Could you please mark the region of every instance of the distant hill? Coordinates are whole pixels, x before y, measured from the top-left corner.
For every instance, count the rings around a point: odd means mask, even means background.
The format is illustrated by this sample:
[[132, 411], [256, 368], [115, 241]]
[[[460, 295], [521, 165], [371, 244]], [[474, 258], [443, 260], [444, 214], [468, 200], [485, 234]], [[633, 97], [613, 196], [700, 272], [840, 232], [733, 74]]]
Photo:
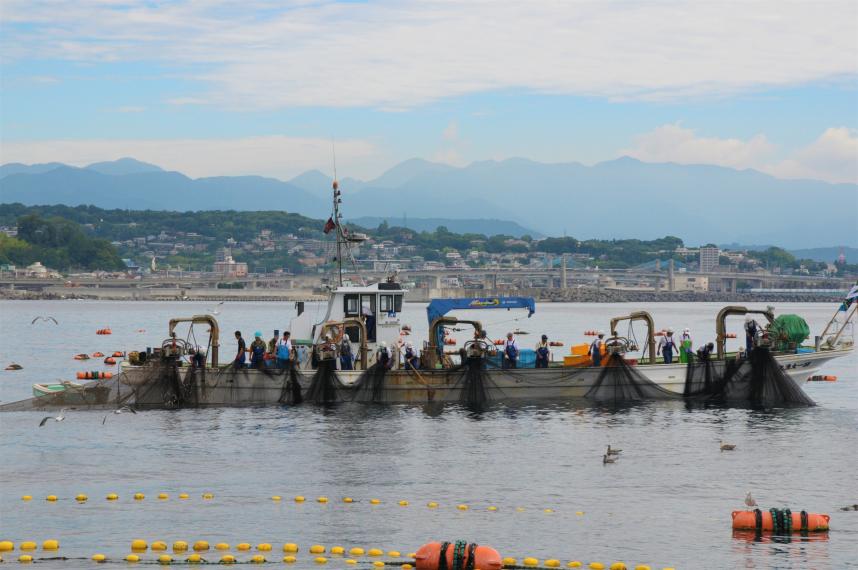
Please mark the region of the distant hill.
[[8, 163], [0, 166], [0, 179], [11, 174], [40, 174], [66, 165], [56, 162], [50, 162], [52, 163], [47, 163], [28, 165], [20, 163]]
[[118, 161], [120, 164], [98, 163], [84, 169], [62, 165], [46, 171], [23, 173], [19, 167], [0, 179], [0, 202], [19, 202], [26, 205], [94, 205], [102, 208], [143, 209], [177, 211], [200, 210], [284, 210], [321, 218], [329, 212], [328, 200], [282, 181], [256, 176], [218, 177], [192, 179], [180, 173], [164, 171], [157, 167], [134, 161]]
[[854, 263], [858, 262], [858, 248], [854, 247], [833, 247], [826, 247], [802, 249], [792, 249], [788, 251], [798, 259], [811, 259], [815, 261], [822, 261], [832, 263], [836, 260], [840, 254], [842, 248], [847, 263]]
[[434, 232], [439, 226], [443, 226], [453, 233], [470, 233], [483, 234], [488, 236], [499, 235], [506, 235], [518, 238], [524, 235], [529, 235], [534, 238], [546, 237], [537, 231], [531, 230], [511, 221], [490, 219], [460, 219], [438, 218], [416, 218], [408, 217], [406, 221], [401, 217], [363, 217], [346, 220], [365, 228], [377, 228], [381, 223], [386, 221], [390, 226], [406, 227], [412, 230]]
[[[645, 163], [626, 157], [590, 166], [574, 163], [543, 164], [519, 158], [500, 161], [483, 161], [461, 168], [411, 158], [371, 181], [342, 180], [344, 212], [350, 219], [363, 218], [398, 220], [404, 215], [449, 221], [502, 220], [549, 235], [607, 239], [631, 238], [650, 239], [670, 235], [681, 237], [686, 243], [773, 243], [788, 249], [829, 246], [834, 242], [858, 248], [858, 184], [829, 184], [812, 180], [783, 180], [752, 170], [741, 171], [716, 166]], [[97, 163], [97, 170], [55, 165], [4, 165], [0, 182], [0, 201], [30, 204], [93, 204], [101, 207], [169, 210], [230, 209], [238, 210], [281, 209], [314, 217], [326, 217], [330, 210], [330, 177], [314, 170], [287, 182], [253, 176], [222, 177], [193, 179], [128, 159], [117, 164]]]

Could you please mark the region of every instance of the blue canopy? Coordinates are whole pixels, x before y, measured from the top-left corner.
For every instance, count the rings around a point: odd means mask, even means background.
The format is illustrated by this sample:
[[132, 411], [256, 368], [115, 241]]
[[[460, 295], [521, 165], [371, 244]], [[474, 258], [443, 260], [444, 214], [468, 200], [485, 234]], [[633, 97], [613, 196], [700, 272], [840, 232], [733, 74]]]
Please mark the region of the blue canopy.
[[433, 299], [429, 304], [427, 308], [427, 314], [430, 325], [438, 318], [453, 310], [480, 309], [502, 309], [523, 308], [528, 309], [528, 317], [535, 313], [535, 300], [531, 297], [487, 297], [485, 298], [461, 298]]

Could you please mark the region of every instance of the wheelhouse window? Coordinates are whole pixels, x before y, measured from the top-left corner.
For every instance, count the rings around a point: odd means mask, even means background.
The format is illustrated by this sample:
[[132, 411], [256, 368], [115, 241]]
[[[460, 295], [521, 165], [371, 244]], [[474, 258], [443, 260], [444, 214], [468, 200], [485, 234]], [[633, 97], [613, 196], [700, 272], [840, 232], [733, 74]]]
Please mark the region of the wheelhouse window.
[[394, 300], [393, 295], [379, 295], [379, 308], [382, 313], [389, 313], [395, 311], [394, 304]]
[[344, 297], [344, 312], [345, 316], [356, 316], [360, 314], [359, 307], [359, 296], [356, 294], [346, 294]]
[[397, 313], [401, 313], [402, 311], [403, 295], [399, 294], [398, 295], [394, 295], [394, 311]]

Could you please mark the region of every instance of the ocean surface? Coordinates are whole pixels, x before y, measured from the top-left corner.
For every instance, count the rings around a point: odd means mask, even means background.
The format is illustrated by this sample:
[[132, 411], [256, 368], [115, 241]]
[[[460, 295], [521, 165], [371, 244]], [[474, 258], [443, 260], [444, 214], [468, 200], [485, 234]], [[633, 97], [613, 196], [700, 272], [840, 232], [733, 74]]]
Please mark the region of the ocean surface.
[[[315, 567], [309, 545], [379, 548], [407, 553], [430, 541], [466, 539], [497, 548], [504, 556], [589, 562], [695, 569], [766, 568], [839, 569], [858, 566], [858, 512], [838, 510], [858, 501], [858, 354], [828, 364], [822, 372], [839, 376], [839, 381], [805, 384], [817, 407], [760, 411], [725, 408], [689, 409], [679, 402], [654, 402], [611, 410], [575, 403], [496, 404], [486, 413], [473, 414], [452, 405], [441, 410], [412, 406], [346, 404], [328, 409], [312, 406], [160, 411], [105, 416], [101, 411], [68, 411], [66, 421], [39, 426], [43, 413], [0, 413], [0, 540], [60, 540], [59, 553], [35, 551], [35, 558], [63, 556], [74, 559], [41, 563], [44, 568], [91, 567], [89, 557], [98, 552], [121, 564], [133, 539], [227, 542], [241, 561], [251, 555], [234, 551], [239, 542], [274, 544], [266, 558], [280, 562], [285, 541], [300, 545], [296, 567]], [[170, 317], [204, 312], [214, 304], [178, 303], [54, 301], [0, 301], [0, 364], [20, 363], [24, 370], [0, 372], [0, 402], [30, 397], [32, 383], [73, 379], [78, 370], [108, 370], [99, 360], [74, 361], [75, 353], [126, 351], [161, 345]], [[543, 332], [567, 345], [587, 341], [585, 329], [608, 329], [608, 318], [644, 308], [654, 315], [658, 327], [691, 328], [695, 346], [714, 339], [714, 318], [720, 304], [540, 304], [532, 319], [517, 311], [481, 311], [464, 314], [485, 321], [491, 339], [517, 328], [532, 334], [519, 336], [524, 346], [532, 345]], [[749, 490], [763, 508], [775, 507], [831, 514], [831, 531], [823, 536], [759, 541], [731, 532], [731, 511], [740, 509]], [[295, 310], [291, 303], [228, 303], [219, 307], [226, 359], [235, 347], [229, 333], [287, 329]], [[777, 312], [804, 315], [817, 335], [836, 307], [826, 304], [778, 305]], [[406, 304], [403, 322], [411, 324], [418, 342], [427, 336], [425, 305]], [[624, 450], [616, 464], [604, 465], [601, 457], [608, 443]], [[345, 570], [343, 557], [332, 556], [326, 566]], [[719, 439], [737, 445], [733, 452], [720, 452]], [[34, 317], [51, 315], [60, 323], [30, 322]], [[741, 339], [742, 319], [729, 321]], [[110, 326], [111, 336], [96, 336], [95, 330]], [[18, 550], [1, 555], [8, 561], [18, 558]], [[73, 499], [80, 492], [90, 497], [84, 504]], [[217, 561], [221, 554], [210, 551], [204, 558]], [[358, 567], [372, 567], [364, 556]]]

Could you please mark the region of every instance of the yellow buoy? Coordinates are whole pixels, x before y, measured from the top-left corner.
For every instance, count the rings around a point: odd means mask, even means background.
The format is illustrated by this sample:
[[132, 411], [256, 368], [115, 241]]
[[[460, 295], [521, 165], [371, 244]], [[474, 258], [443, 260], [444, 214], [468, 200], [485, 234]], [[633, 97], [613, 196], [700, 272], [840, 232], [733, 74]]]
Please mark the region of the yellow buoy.
[[610, 569], [611, 570], [627, 570], [627, 567], [625, 563], [621, 562], [616, 562], [611, 564]]
[[21, 498], [22, 501], [30, 501], [32, 500], [32, 496], [30, 495], [23, 495]]
[[635, 570], [651, 570], [650, 566], [649, 565], [641, 564], [642, 565], [637, 565], [635, 566]]
[[412, 570], [413, 568], [414, 567], [410, 564], [406, 563], [400, 566], [401, 570]]
[[272, 502], [273, 501], [278, 502], [282, 500], [282, 497], [278, 495], [275, 495], [271, 497]]
[[[58, 500], [56, 495], [49, 495], [46, 497], [46, 501], [51, 502], [55, 502]], [[30, 499], [26, 499], [24, 500], [28, 500]]]
[[400, 500], [398, 504], [401, 506], [408, 506], [409, 504], [410, 503], [406, 500]]
[[318, 564], [323, 564], [327, 563], [328, 559], [322, 556], [317, 556], [319, 557], [314, 558], [314, 562]]
[[544, 512], [549, 514], [554, 513], [554, 510], [550, 508], [546, 508], [545, 507]]
[[169, 497], [170, 496], [166, 493], [159, 493], [158, 495], [158, 499], [163, 500], [167, 500]]
[[227, 543], [220, 542], [222, 543], [217, 543], [214, 548], [221, 551], [225, 551], [230, 549], [230, 545]]
[[406, 555], [407, 558], [416, 559], [416, 554], [415, 552], [411, 552]]
[[128, 554], [125, 558], [126, 562], [133, 563], [138, 563], [140, 559], [139, 555], [135, 554]]
[[189, 499], [189, 494], [187, 493], [180, 493], [177, 497], [181, 500], [185, 500]]
[[285, 563], [289, 563], [289, 564], [297, 562], [296, 561], [296, 557], [292, 555], [287, 555], [283, 557], [282, 561]]
[[144, 551], [149, 547], [146, 541], [142, 539], [134, 539], [131, 543], [131, 551]]
[[583, 566], [583, 562], [575, 560], [577, 561], [570, 561], [567, 565], [567, 567], [572, 568], [579, 568]]
[[173, 551], [176, 552], [186, 552], [188, 549], [188, 543], [184, 541], [175, 541], [172, 546]]
[[367, 555], [373, 557], [381, 556], [385, 553], [380, 549], [374, 548], [367, 550]]
[[257, 545], [257, 550], [264, 552], [267, 552], [272, 550], [272, 545], [268, 543], [261, 543]]
[[378, 499], [370, 499], [370, 504], [375, 505], [377, 505], [381, 503], [382, 502]]
[[548, 559], [544, 561], [544, 566], [551, 568], [556, 568], [560, 567], [561, 563], [558, 559]]
[[202, 560], [201, 555], [196, 553], [192, 553], [194, 554], [190, 554], [186, 559], [186, 562], [190, 564], [196, 564], [201, 562]]
[[88, 496], [84, 494], [78, 494], [77, 496], [76, 494], [75, 500], [79, 502], [84, 502], [88, 500]]
[[251, 545], [248, 543], [239, 543], [235, 548], [239, 551], [248, 551], [251, 549]]
[[354, 502], [352, 498], [350, 497], [344, 497], [343, 500], [344, 503], [352, 503]]
[[461, 504], [457, 506], [457, 509], [463, 511], [468, 510], [469, 506], [465, 504]]
[[297, 544], [293, 543], [285, 543], [283, 546], [283, 551], [289, 553], [294, 553], [298, 552], [299, 549]]
[[107, 500], [109, 501], [113, 501], [118, 500], [119, 496], [115, 493], [109, 493], [106, 497]]
[[345, 563], [351, 565], [357, 564], [357, 561], [353, 559], [347, 559], [346, 558]]
[[502, 562], [503, 566], [513, 566], [517, 565], [517, 560], [514, 558], [510, 557], [506, 557], [501, 560], [503, 561]]
[[91, 559], [96, 562], [98, 563], [102, 563], [106, 560], [106, 556], [103, 554], [97, 553], [99, 554], [94, 554]]
[[145, 499], [145, 495], [142, 493], [138, 493], [140, 492], [133, 494], [133, 499], [137, 501], [140, 501]]
[[335, 546], [331, 547], [330, 552], [333, 555], [343, 555], [345, 552], [345, 548], [341, 546]]
[[432, 501], [432, 502], [427, 503], [427, 507], [430, 508], [436, 508], [439, 506], [437, 502]]
[[164, 565], [168, 565], [172, 563], [172, 557], [168, 554], [163, 554], [159, 556], [158, 560], [159, 564]]
[[592, 570], [603, 570], [605, 565], [599, 562], [591, 562], [588, 567]]
[[523, 565], [529, 567], [534, 567], [539, 565], [539, 560], [535, 558], [529, 557], [528, 557], [523, 560]]
[[154, 541], [151, 545], [151, 550], [154, 551], [163, 551], [167, 550], [168, 547], [166, 543], [162, 541]]
[[352, 556], [362, 556], [365, 554], [365, 550], [362, 548], [358, 547], [354, 547], [349, 550], [349, 554]]
[[43, 541], [42, 549], [48, 551], [55, 551], [59, 549], [59, 541], [55, 539], [50, 539]]
[[323, 496], [321, 496], [317, 498], [317, 502], [322, 503], [326, 503], [328, 502], [328, 498]]
[[373, 562], [373, 566], [379, 568], [386, 566], [384, 565], [386, 564], [382, 561], [381, 561], [378, 560]]
[[193, 546], [194, 551], [200, 552], [201, 551], [205, 551], [209, 550], [209, 544], [207, 541], [201, 540], [200, 541], [196, 541]]
[[251, 557], [250, 561], [253, 563], [259, 564], [267, 562], [264, 556], [260, 554], [256, 554]]
[[231, 564], [235, 563], [235, 559], [234, 555], [226, 554], [221, 557], [220, 562], [222, 564]]
[[312, 554], [320, 554], [325, 552], [325, 547], [321, 545], [312, 545], [308, 551]]
[[576, 511], [576, 516], [584, 516], [584, 511]]
[[204, 493], [201, 497], [205, 500], [210, 500], [214, 498], [214, 495], [211, 493]]
[[498, 509], [498, 507], [494, 506], [489, 506], [487, 510], [493, 512], [497, 511]]
[[305, 501], [305, 497], [299, 495], [294, 497], [294, 501], [297, 503], [301, 503]]
[[0, 552], [6, 552], [13, 551], [15, 546], [13, 542], [9, 541], [0, 541]]
[[29, 563], [33, 561], [33, 557], [29, 555], [23, 555], [19, 556], [18, 561], [21, 563]]
[[390, 557], [394, 558], [398, 558], [401, 557], [401, 553], [399, 551], [391, 550], [393, 551], [388, 551], [387, 555]]
[[36, 542], [32, 541], [24, 541], [20, 543], [19, 549], [23, 551], [27, 551], [36, 550], [37, 546]]
[[524, 512], [525, 510], [525, 508], [523, 507], [518, 507], [514, 510], [516, 510], [516, 512]]

